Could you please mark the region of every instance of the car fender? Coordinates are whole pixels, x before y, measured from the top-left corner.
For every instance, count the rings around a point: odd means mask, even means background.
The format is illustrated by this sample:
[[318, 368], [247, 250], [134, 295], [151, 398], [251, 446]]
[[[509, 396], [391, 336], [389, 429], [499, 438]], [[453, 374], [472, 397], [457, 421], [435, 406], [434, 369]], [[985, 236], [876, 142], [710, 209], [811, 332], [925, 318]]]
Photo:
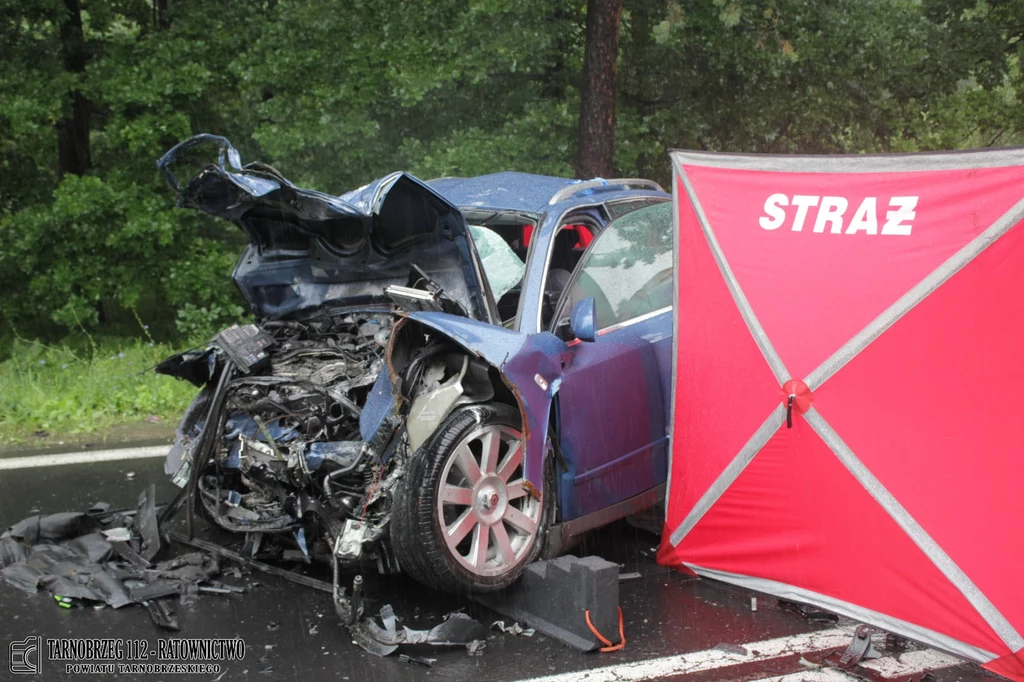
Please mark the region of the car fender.
[[[441, 334], [496, 369], [504, 382], [515, 397], [522, 417], [525, 445], [523, 460], [524, 479], [529, 490], [535, 495], [543, 481], [548, 425], [551, 403], [561, 384], [563, 361], [568, 348], [564, 342], [549, 332], [527, 334], [450, 314], [434, 312], [411, 312], [403, 315], [393, 331], [392, 340], [399, 338], [401, 326], [408, 320], [413, 320]], [[398, 401], [404, 398], [396, 393], [401, 390], [392, 362], [393, 344], [389, 347], [387, 359]]]

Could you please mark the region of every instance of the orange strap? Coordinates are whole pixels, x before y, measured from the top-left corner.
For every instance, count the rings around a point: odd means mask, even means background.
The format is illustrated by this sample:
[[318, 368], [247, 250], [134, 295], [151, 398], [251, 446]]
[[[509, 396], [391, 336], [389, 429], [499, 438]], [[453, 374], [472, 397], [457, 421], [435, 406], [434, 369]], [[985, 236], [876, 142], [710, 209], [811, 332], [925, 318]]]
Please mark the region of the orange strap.
[[614, 644], [600, 633], [593, 625], [589, 614], [589, 610], [585, 610], [585, 619], [588, 626], [597, 639], [605, 645], [604, 647], [599, 649], [600, 652], [604, 653], [617, 651], [623, 649], [626, 643], [624, 635], [624, 627], [623, 616], [621, 607], [618, 607], [619, 633], [620, 640], [618, 644]]

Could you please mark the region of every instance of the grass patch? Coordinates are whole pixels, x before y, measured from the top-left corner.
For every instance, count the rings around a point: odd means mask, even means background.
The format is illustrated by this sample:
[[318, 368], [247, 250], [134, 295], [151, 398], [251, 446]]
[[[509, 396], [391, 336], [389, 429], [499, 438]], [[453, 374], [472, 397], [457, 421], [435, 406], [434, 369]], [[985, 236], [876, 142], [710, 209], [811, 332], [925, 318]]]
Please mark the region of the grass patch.
[[116, 426], [142, 422], [148, 417], [158, 417], [163, 421], [176, 424], [185, 408], [198, 391], [195, 386], [174, 378], [155, 374], [151, 367], [178, 350], [168, 345], [135, 339], [90, 339], [90, 348], [77, 351], [72, 345], [48, 346], [36, 342], [15, 341], [10, 358], [0, 363], [0, 445], [24, 443], [39, 432], [46, 432], [56, 437], [93, 433]]

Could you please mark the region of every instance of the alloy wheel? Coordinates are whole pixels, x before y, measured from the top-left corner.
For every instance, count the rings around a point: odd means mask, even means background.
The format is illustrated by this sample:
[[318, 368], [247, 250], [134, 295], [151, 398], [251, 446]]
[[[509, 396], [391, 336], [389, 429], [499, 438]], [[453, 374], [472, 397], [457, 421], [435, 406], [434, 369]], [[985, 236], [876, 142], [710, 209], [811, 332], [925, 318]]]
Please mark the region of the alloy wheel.
[[508, 572], [520, 564], [536, 541], [541, 519], [542, 503], [527, 492], [522, 474], [523, 438], [520, 432], [506, 425], [494, 424], [481, 426], [472, 431], [452, 450], [440, 476], [436, 512], [445, 542], [452, 556], [466, 569], [478, 576], [497, 576]]

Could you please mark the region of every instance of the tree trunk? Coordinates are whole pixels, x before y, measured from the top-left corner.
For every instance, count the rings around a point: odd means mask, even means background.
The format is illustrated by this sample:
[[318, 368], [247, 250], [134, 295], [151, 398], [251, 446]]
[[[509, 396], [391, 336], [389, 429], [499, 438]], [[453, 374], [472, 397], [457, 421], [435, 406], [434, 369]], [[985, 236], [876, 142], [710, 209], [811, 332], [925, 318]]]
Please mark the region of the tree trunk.
[[[91, 167], [90, 134], [91, 102], [77, 89], [70, 93], [71, 103], [70, 112], [56, 124], [58, 135], [60, 176], [67, 174], [82, 175]], [[84, 75], [87, 61], [80, 4], [79, 0], [64, 0], [66, 14], [60, 24], [61, 51], [64, 70], [80, 76]]]
[[154, 10], [156, 13], [157, 25], [162, 31], [170, 28], [171, 24], [168, 4], [168, 0], [155, 0], [154, 6]]
[[580, 178], [609, 177], [613, 174], [615, 86], [620, 21], [622, 10], [622, 0], [588, 0], [585, 51], [581, 97], [578, 172]]

